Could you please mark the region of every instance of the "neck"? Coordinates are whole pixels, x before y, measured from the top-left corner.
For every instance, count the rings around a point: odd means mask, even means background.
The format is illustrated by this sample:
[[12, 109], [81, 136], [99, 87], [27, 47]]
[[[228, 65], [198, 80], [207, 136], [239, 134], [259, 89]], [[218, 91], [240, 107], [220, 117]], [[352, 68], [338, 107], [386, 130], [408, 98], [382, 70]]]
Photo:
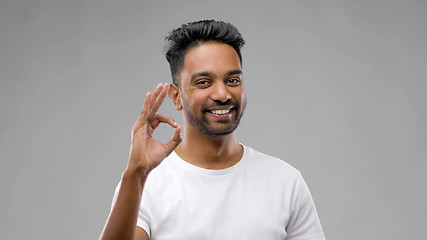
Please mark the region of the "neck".
[[216, 137], [207, 135], [195, 129], [185, 128], [183, 140], [175, 150], [178, 155], [184, 160], [192, 164], [203, 168], [212, 169], [222, 169], [230, 167], [237, 163], [241, 158], [243, 154], [243, 148], [236, 140], [235, 134], [234, 132], [228, 135]]

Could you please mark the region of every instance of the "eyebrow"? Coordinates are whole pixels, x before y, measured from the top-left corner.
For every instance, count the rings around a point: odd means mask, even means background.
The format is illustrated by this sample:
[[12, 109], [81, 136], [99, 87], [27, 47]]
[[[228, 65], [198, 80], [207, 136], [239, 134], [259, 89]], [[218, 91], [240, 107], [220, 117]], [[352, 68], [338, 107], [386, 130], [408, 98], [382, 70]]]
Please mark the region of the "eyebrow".
[[[193, 81], [198, 77], [210, 77], [216, 75], [211, 72], [205, 71], [201, 72], [194, 73], [191, 77], [191, 81]], [[231, 70], [225, 74], [225, 76], [229, 76], [233, 75], [242, 74], [242, 71], [240, 70]]]
[[242, 74], [242, 71], [240, 70], [233, 70], [229, 71], [226, 75], [227, 76], [235, 75], [240, 74], [238, 75]]
[[208, 77], [214, 75], [210, 72], [206, 72], [206, 71], [204, 72], [200, 72], [194, 73], [191, 77], [191, 81], [192, 81], [198, 77]]

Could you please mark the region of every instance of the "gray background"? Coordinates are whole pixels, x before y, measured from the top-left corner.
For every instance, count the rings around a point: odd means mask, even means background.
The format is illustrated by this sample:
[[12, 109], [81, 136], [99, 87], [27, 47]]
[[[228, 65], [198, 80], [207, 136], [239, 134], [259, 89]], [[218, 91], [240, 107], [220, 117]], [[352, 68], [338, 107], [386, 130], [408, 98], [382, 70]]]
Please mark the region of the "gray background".
[[[131, 128], [138, 115], [146, 92], [152, 90], [159, 82], [170, 82], [168, 65], [163, 56], [163, 38], [172, 29], [185, 22], [207, 18], [213, 18], [231, 22], [239, 28], [248, 43], [243, 50], [244, 72], [248, 102], [246, 114], [238, 130], [239, 141], [256, 149], [284, 159], [302, 172], [312, 192], [328, 240], [425, 239], [427, 222], [426, 127], [427, 1], [182, 1], [44, 0], [0, 0], [0, 161], [0, 239], [97, 239], [108, 215], [113, 192], [127, 161]], [[160, 110], [183, 122], [169, 100]], [[157, 135], [164, 142], [171, 133], [170, 128], [162, 127]]]

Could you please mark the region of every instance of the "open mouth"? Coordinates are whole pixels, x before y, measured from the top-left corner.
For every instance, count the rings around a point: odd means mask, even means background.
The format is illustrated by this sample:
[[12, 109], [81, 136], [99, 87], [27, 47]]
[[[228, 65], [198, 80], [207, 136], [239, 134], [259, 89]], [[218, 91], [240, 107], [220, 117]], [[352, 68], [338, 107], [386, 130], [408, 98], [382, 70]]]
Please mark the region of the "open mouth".
[[209, 112], [216, 115], [224, 115], [230, 113], [230, 110], [232, 109], [226, 109], [222, 110], [210, 110]]

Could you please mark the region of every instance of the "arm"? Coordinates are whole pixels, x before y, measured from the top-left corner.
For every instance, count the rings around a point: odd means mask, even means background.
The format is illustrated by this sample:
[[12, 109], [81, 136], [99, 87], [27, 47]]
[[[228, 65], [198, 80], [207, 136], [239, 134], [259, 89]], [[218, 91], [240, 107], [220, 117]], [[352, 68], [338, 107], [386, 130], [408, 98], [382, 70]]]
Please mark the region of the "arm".
[[293, 201], [292, 208], [293, 208], [288, 225], [286, 229], [288, 235], [287, 240], [298, 240], [302, 239], [311, 240], [325, 240], [325, 238], [314, 203], [308, 187], [301, 174], [298, 172], [298, 177], [295, 184], [296, 189], [292, 197]]
[[[172, 118], [158, 114], [157, 111], [162, 103], [170, 87], [168, 84], [159, 84], [153, 93], [147, 93], [142, 111], [138, 119], [133, 127], [132, 134], [131, 148], [128, 162], [125, 170], [122, 175], [121, 187], [118, 193], [116, 201], [113, 206], [102, 233], [100, 239], [104, 240], [109, 239], [148, 239], [148, 234], [142, 229], [136, 226], [143, 188], [148, 175], [167, 156], [174, 150], [181, 140], [180, 135], [181, 128]], [[152, 138], [154, 130], [158, 127], [160, 123], [166, 123], [175, 129], [171, 140], [167, 144], [162, 144]]]

